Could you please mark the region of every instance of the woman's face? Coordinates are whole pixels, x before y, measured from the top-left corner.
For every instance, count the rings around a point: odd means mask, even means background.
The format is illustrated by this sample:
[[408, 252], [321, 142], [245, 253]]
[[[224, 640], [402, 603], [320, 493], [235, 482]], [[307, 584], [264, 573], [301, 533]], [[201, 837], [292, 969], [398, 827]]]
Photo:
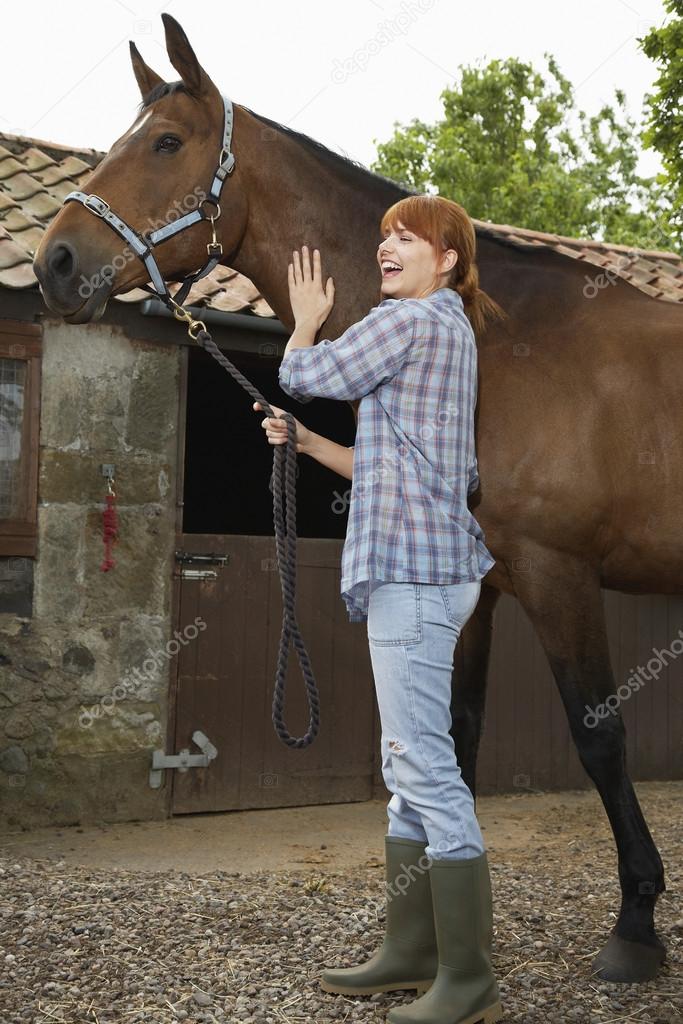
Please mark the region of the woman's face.
[[[381, 293], [383, 298], [423, 298], [434, 290], [445, 285], [447, 278], [457, 259], [457, 253], [452, 249], [446, 250], [439, 257], [431, 243], [404, 228], [400, 220], [395, 229], [387, 229], [378, 247], [377, 258], [381, 274]], [[385, 264], [397, 264], [400, 269], [396, 271]]]

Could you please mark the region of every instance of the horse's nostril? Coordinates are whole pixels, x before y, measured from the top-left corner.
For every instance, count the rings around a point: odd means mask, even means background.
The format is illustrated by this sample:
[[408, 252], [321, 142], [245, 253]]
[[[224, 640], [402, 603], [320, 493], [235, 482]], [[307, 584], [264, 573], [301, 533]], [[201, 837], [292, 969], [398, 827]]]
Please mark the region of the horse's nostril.
[[76, 261], [75, 254], [70, 245], [63, 243], [59, 243], [53, 247], [48, 260], [50, 271], [57, 277], [64, 279], [69, 279], [74, 275], [76, 267]]

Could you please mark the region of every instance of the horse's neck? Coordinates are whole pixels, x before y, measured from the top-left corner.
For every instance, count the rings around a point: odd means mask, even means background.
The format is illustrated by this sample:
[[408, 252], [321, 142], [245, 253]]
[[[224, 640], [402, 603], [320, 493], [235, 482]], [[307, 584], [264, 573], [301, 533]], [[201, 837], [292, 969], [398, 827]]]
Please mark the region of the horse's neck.
[[[397, 186], [361, 169], [355, 171], [312, 151], [294, 137], [266, 126], [247, 111], [235, 106], [235, 153], [248, 205], [247, 227], [237, 252], [228, 256], [227, 263], [252, 281], [287, 329], [295, 328], [290, 305], [287, 267], [293, 259], [293, 250], [308, 245], [311, 258], [314, 247], [321, 251], [323, 287], [329, 275], [335, 280], [335, 305], [324, 327], [324, 336], [335, 338], [381, 301], [379, 268], [376, 261], [381, 219], [386, 210], [405, 193]], [[564, 276], [556, 254], [529, 253], [479, 235], [477, 251], [481, 287], [521, 322], [538, 315], [539, 286], [546, 306], [566, 309], [572, 302], [565, 278], [577, 269], [568, 266]]]
[[252, 281], [283, 323], [293, 330], [287, 270], [295, 249], [308, 245], [311, 258], [314, 247], [321, 252], [323, 286], [330, 275], [335, 283], [335, 306], [325, 326], [326, 334], [335, 337], [379, 302], [380, 274], [374, 261], [382, 214], [397, 197], [391, 185], [387, 185], [386, 194], [368, 172], [366, 189], [362, 172], [357, 177], [358, 184], [332, 162], [325, 162], [296, 140], [280, 132], [265, 128], [261, 122], [243, 112], [242, 144], [235, 152], [243, 173], [241, 179], [246, 190], [249, 210], [246, 230], [237, 253], [229, 257], [228, 264]]

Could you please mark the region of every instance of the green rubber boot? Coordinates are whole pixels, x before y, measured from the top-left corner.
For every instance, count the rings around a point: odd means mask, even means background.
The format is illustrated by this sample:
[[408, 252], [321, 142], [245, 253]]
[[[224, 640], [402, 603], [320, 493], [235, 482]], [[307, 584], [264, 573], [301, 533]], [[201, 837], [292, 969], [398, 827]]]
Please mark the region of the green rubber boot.
[[410, 1004], [390, 1010], [387, 1020], [391, 1024], [491, 1024], [501, 1019], [502, 1015], [498, 986], [491, 965], [491, 948], [493, 931], [491, 890], [487, 856], [485, 852], [476, 858], [432, 860], [429, 872], [432, 893], [439, 958], [438, 972], [435, 981], [425, 995]]
[[432, 901], [429, 878], [429, 860], [425, 853], [425, 843], [386, 835], [385, 839], [386, 909], [385, 935], [381, 946], [366, 963], [355, 967], [339, 969], [326, 969], [321, 976], [320, 987], [327, 992], [349, 995], [361, 995], [405, 989], [417, 989], [418, 994], [427, 991], [436, 975], [438, 960]]

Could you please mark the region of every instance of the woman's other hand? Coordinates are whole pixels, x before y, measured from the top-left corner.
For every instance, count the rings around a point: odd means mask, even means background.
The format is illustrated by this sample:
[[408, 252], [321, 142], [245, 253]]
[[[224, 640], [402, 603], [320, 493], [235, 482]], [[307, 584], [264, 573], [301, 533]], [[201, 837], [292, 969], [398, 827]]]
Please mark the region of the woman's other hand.
[[334, 285], [333, 278], [329, 276], [324, 289], [322, 283], [321, 260], [319, 249], [313, 250], [313, 267], [311, 268], [308, 246], [303, 245], [301, 259], [298, 250], [293, 250], [293, 261], [288, 264], [288, 280], [290, 301], [296, 325], [309, 324], [317, 331], [329, 316], [334, 304]]
[[[287, 424], [284, 419], [266, 417], [261, 424], [266, 433], [269, 444], [286, 444], [288, 435]], [[305, 452], [312, 435], [311, 431], [293, 417], [296, 429], [296, 452]], [[278, 417], [285, 411], [271, 404], [271, 408]], [[262, 405], [258, 402], [253, 402], [253, 410], [262, 410]]]

